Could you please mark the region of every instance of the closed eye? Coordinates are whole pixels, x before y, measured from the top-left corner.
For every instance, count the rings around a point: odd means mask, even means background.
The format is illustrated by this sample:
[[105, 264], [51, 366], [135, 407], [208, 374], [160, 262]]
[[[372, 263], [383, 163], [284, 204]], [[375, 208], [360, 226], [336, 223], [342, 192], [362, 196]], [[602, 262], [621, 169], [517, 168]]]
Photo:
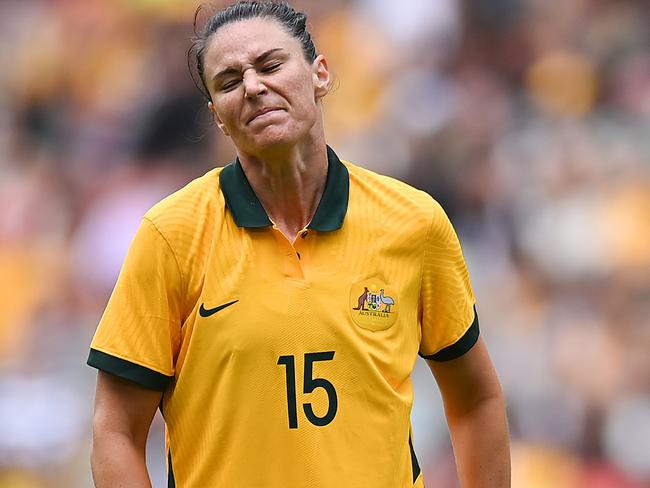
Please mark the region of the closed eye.
[[228, 91], [232, 89], [238, 84], [240, 80], [232, 80], [225, 83], [221, 86], [221, 90], [224, 91]]
[[261, 69], [261, 72], [264, 73], [270, 73], [277, 70], [281, 65], [283, 63], [273, 63], [268, 65], [267, 65]]

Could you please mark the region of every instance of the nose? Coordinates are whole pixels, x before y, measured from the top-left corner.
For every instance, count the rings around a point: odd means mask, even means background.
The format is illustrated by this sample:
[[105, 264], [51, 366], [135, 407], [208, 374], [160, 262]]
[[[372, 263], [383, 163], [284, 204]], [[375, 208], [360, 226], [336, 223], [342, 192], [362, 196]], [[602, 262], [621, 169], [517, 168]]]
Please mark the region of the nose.
[[243, 82], [245, 93], [245, 97], [251, 99], [263, 94], [267, 92], [267, 89], [261, 79], [255, 71], [251, 69], [248, 70], [243, 73]]

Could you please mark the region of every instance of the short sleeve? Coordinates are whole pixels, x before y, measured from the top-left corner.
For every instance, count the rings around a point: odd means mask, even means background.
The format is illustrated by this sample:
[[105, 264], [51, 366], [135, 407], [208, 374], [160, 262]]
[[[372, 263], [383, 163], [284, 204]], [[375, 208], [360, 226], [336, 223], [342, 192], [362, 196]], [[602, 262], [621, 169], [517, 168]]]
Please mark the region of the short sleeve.
[[442, 361], [454, 359], [466, 353], [478, 340], [479, 330], [474, 297], [467, 268], [456, 232], [441, 206], [434, 202], [434, 214], [426, 241], [423, 256], [423, 271], [420, 295], [420, 312], [421, 338], [419, 354], [426, 359]]
[[144, 218], [131, 245], [116, 284], [92, 341], [88, 364], [98, 369], [137, 383], [146, 388], [163, 391], [175, 373], [175, 360], [180, 344], [182, 278], [178, 263], [168, 242], [152, 221]]

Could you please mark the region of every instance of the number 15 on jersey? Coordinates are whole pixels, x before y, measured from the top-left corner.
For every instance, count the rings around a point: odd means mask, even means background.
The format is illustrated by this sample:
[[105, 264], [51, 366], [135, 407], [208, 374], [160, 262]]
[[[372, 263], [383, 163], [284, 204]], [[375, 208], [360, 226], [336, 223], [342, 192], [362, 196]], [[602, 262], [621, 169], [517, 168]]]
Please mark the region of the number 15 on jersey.
[[[313, 378], [313, 363], [319, 361], [331, 361], [336, 353], [332, 351], [323, 352], [305, 353], [304, 358], [303, 393], [309, 394], [318, 388], [323, 388], [328, 396], [328, 406], [327, 411], [324, 416], [320, 417], [315, 414], [311, 403], [304, 403], [303, 406], [304, 413], [308, 421], [314, 425], [322, 427], [330, 423], [335, 418], [338, 407], [338, 402], [336, 390], [333, 384], [325, 378]], [[279, 356], [277, 364], [282, 365], [286, 367], [286, 385], [289, 429], [294, 429], [298, 428], [296, 384], [295, 356], [291, 355]]]

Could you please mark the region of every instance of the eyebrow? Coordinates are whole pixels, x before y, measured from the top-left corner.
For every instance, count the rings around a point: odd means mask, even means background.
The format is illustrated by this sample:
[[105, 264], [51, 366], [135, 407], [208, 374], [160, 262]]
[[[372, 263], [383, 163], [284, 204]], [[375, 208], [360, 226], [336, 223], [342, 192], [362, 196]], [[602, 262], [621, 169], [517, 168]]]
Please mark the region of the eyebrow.
[[[274, 48], [266, 51], [261, 54], [254, 59], [253, 64], [260, 64], [268, 58], [280, 51], [285, 51], [281, 48]], [[241, 71], [233, 66], [231, 66], [222, 70], [217, 73], [211, 78], [213, 81], [219, 78], [227, 75], [239, 73]]]

